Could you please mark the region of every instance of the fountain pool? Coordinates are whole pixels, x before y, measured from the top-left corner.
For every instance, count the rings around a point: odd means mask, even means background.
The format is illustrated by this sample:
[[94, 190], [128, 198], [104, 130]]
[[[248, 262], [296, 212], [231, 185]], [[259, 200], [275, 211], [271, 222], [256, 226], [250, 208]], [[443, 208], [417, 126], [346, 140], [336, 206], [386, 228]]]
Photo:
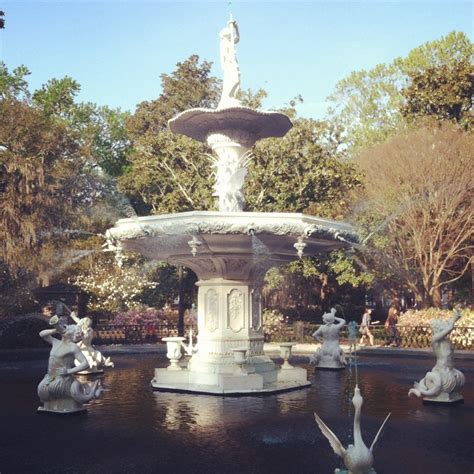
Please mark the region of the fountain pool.
[[[353, 415], [350, 400], [354, 384], [354, 375], [350, 369], [342, 372], [312, 371], [306, 357], [292, 357], [291, 364], [307, 369], [312, 386], [298, 391], [257, 397], [227, 397], [156, 392], [148, 385], [155, 366], [164, 367], [169, 364], [164, 354], [114, 354], [115, 368], [104, 375], [106, 390], [103, 398], [90, 404], [87, 415], [62, 417], [37, 414], [36, 386], [43, 376], [47, 361], [47, 354], [39, 361], [0, 362], [1, 399], [2, 407], [0, 427], [0, 469], [1, 473], [151, 473], [161, 472], [221, 474], [331, 473], [342, 465], [317, 427], [313, 415], [315, 409], [346, 445], [350, 441]], [[471, 360], [460, 360], [457, 365], [465, 372], [467, 381], [463, 391], [466, 403], [451, 407], [423, 405], [420, 400], [408, 398], [407, 393], [414, 380], [431, 368], [432, 359], [360, 356], [359, 383], [364, 399], [362, 427], [365, 438], [371, 440], [388, 411], [393, 412], [375, 451], [375, 465], [377, 472], [389, 474], [428, 472], [432, 474], [471, 473], [473, 464], [472, 446], [474, 419], [474, 367]]]

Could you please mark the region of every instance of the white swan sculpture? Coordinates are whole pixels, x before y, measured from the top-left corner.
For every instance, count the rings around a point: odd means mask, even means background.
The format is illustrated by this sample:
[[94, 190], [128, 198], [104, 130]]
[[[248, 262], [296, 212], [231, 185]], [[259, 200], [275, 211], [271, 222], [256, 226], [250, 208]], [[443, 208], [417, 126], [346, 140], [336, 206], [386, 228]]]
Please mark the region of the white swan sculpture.
[[[369, 449], [362, 439], [360, 422], [361, 418], [361, 408], [364, 401], [356, 384], [352, 402], [355, 408], [354, 421], [354, 444], [349, 445], [346, 450], [338, 438], [316, 413], [314, 413], [315, 419], [322, 433], [328, 440], [335, 453], [342, 458], [349, 474], [376, 474], [372, 467], [374, 461], [372, 452], [381, 432], [391, 413], [387, 415], [376, 435]], [[337, 469], [335, 472], [342, 472]]]

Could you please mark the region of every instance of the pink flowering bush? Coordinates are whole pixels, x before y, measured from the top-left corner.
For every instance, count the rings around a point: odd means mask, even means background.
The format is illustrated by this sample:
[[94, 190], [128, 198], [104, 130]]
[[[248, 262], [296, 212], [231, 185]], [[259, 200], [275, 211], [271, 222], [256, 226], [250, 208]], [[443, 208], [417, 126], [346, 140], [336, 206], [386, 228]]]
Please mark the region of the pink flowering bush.
[[119, 312], [110, 322], [111, 325], [137, 325], [160, 324], [167, 324], [174, 319], [174, 313], [169, 311], [159, 310], [152, 308], [137, 307], [123, 312]]

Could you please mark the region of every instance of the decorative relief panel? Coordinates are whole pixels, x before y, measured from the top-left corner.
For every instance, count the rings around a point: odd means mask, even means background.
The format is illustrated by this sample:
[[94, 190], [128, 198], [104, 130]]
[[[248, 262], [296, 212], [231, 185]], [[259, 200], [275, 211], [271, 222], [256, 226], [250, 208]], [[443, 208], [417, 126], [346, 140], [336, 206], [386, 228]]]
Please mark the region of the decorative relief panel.
[[227, 296], [227, 326], [235, 332], [242, 330], [245, 326], [244, 313], [244, 296], [241, 291], [233, 288]]
[[206, 292], [205, 297], [205, 327], [208, 331], [213, 332], [219, 327], [219, 317], [218, 296], [217, 292], [211, 288]]
[[211, 259], [197, 258], [198, 259], [194, 258], [192, 263], [199, 268], [200, 268], [208, 272], [212, 273], [216, 272], [216, 267], [214, 263]]
[[226, 266], [226, 270], [229, 272], [233, 272], [240, 271], [244, 268], [245, 268], [248, 263], [248, 259], [244, 259], [240, 258], [233, 259], [225, 258], [224, 261]]
[[258, 288], [254, 288], [251, 292], [252, 316], [252, 327], [255, 331], [259, 331], [261, 327], [261, 294]]

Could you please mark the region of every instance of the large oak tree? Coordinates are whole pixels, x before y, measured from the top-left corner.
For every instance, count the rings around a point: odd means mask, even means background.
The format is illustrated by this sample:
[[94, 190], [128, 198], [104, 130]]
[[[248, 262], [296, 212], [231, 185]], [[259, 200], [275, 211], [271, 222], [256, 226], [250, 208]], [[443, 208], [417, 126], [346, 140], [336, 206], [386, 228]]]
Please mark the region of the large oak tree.
[[357, 158], [357, 164], [365, 175], [366, 185], [359, 201], [359, 219], [366, 231], [367, 247], [359, 248], [366, 263], [374, 270], [381, 281], [388, 281], [389, 286], [407, 290], [414, 294], [419, 304], [440, 306], [442, 287], [458, 280], [469, 270], [473, 248], [474, 186], [474, 136], [446, 123], [400, 134], [387, 142], [362, 151]]

